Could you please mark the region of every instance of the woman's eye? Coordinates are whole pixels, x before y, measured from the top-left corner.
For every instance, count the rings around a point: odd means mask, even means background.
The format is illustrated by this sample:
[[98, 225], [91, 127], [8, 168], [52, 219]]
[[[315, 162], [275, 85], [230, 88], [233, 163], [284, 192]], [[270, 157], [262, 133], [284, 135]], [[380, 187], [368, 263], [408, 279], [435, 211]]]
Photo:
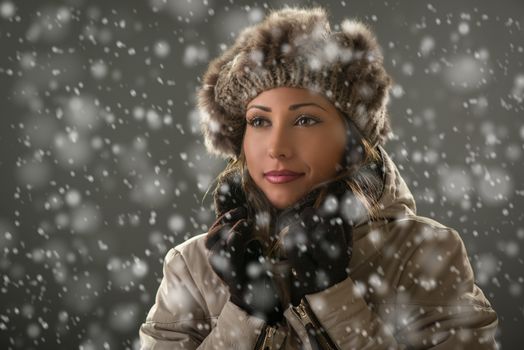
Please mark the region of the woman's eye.
[[262, 123], [266, 121], [265, 120], [259, 117], [255, 117], [248, 120], [248, 124], [252, 126], [253, 127], [258, 127], [262, 126]]
[[298, 125], [305, 126], [309, 126], [317, 123], [319, 122], [315, 119], [311, 117], [307, 116], [302, 116], [298, 118], [296, 122]]
[[[316, 119], [312, 117], [306, 115], [302, 115], [304, 116], [300, 116], [295, 122], [295, 125], [302, 126], [311, 126], [316, 124], [320, 122]], [[254, 117], [252, 118], [247, 120], [247, 122], [251, 127], [258, 128], [262, 127], [267, 126], [269, 122], [267, 119], [260, 117]]]

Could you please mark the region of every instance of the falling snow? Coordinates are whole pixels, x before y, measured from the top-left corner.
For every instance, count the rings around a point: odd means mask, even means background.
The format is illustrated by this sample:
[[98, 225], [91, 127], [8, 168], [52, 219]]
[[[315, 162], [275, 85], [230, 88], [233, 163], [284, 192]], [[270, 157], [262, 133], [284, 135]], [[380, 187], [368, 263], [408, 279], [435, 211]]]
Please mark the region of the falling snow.
[[[206, 155], [198, 124], [207, 117], [195, 108], [195, 92], [207, 63], [225, 49], [245, 26], [261, 21], [269, 8], [282, 6], [281, 2], [189, 0], [148, 0], [126, 5], [101, 1], [44, 1], [24, 2], [0, 0], [0, 40], [3, 50], [0, 73], [3, 100], [2, 129], [0, 138], [3, 205], [0, 214], [0, 348], [5, 349], [139, 349], [138, 329], [153, 302], [162, 274], [162, 263], [169, 248], [205, 231], [214, 219], [210, 186], [226, 163]], [[354, 15], [376, 29], [388, 72], [395, 78], [389, 105], [394, 135], [386, 147], [417, 201], [417, 212], [456, 229], [464, 240], [477, 281], [499, 315], [502, 348], [515, 350], [524, 340], [518, 331], [524, 328], [524, 246], [524, 183], [522, 179], [524, 158], [524, 85], [522, 4], [515, 0], [481, 4], [470, 0], [461, 7], [436, 2], [416, 5], [385, 1], [375, 4], [329, 1], [334, 22], [340, 23], [344, 16]], [[328, 43], [319, 54], [306, 59], [313, 70], [338, 59], [347, 60], [355, 54]], [[390, 288], [378, 272], [355, 282], [355, 295], [386, 294]], [[341, 207], [346, 218], [357, 222], [365, 213], [353, 197], [326, 203], [330, 206]], [[190, 311], [191, 298], [185, 290], [178, 290], [167, 300]], [[439, 290], [437, 281], [428, 277], [414, 281], [427, 291]], [[423, 268], [436, 270], [439, 253], [428, 253]], [[367, 236], [373, 245], [381, 244], [382, 236], [375, 230]], [[257, 213], [257, 224], [267, 223], [267, 213]], [[251, 59], [256, 63], [263, 59], [261, 52], [253, 52]], [[288, 1], [283, 3], [306, 5], [311, 1]], [[346, 22], [338, 30], [353, 30]], [[338, 255], [336, 247], [324, 248]], [[226, 267], [227, 260], [216, 262]]]

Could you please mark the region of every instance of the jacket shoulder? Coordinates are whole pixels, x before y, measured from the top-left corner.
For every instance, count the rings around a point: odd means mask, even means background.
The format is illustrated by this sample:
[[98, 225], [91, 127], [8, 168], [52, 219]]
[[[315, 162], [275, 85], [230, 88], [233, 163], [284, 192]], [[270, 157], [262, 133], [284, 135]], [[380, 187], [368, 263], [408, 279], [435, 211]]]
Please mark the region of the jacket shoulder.
[[190, 238], [171, 249], [172, 255], [177, 256], [181, 263], [183, 263], [196, 284], [199, 285], [202, 281], [203, 278], [213, 271], [208, 263], [207, 252], [205, 245], [205, 239], [206, 233], [201, 233]]
[[463, 243], [462, 239], [458, 231], [439, 222], [431, 218], [415, 215], [408, 215], [400, 219], [392, 221], [387, 225], [387, 229], [390, 233], [394, 233], [397, 238], [401, 238], [403, 242], [410, 242], [416, 246], [428, 244], [432, 244], [436, 241], [446, 242], [448, 246], [455, 246]]
[[[466, 295], [475, 294], [474, 275], [464, 242], [457, 230], [446, 226], [432, 219], [418, 216], [413, 216], [401, 220], [393, 225], [391, 229], [395, 231], [393, 240], [400, 266], [399, 267], [398, 286], [400, 291], [409, 291], [411, 300], [415, 300], [419, 303], [436, 302], [453, 304]], [[480, 303], [486, 303], [484, 298], [479, 298]]]
[[207, 233], [200, 233], [175, 246], [173, 249], [179, 253], [183, 256], [187, 256], [188, 254], [192, 254], [198, 251], [205, 251], [205, 237]]
[[422, 227], [427, 227], [428, 229], [443, 230], [453, 230], [453, 229], [433, 219], [427, 217], [411, 214], [413, 215], [407, 215], [398, 220], [391, 221], [394, 224], [401, 224], [410, 223]]
[[191, 270], [193, 260], [194, 261], [200, 261], [205, 254], [205, 232], [194, 236], [179, 244], [169, 249], [165, 256], [164, 261], [164, 265], [171, 265], [175, 264], [177, 265], [184, 264], [186, 269]]
[[188, 273], [192, 282], [205, 300], [206, 307], [209, 311], [209, 314], [214, 317], [219, 315], [229, 296], [227, 288], [214, 272], [208, 260], [208, 253], [205, 244], [205, 240], [207, 233], [202, 233], [194, 236], [172, 248], [172, 254], [178, 256], [178, 263], [183, 264]]

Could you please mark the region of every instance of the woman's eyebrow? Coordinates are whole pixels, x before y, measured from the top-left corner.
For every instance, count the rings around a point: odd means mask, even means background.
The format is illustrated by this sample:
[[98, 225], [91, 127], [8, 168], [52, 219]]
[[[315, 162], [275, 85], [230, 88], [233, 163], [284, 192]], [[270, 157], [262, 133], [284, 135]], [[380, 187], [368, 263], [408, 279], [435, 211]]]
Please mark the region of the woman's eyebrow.
[[302, 107], [307, 106], [315, 106], [325, 111], [327, 111], [326, 109], [319, 105], [315, 103], [300, 103], [302, 104], [298, 104], [290, 105], [289, 110], [295, 110]]
[[[302, 107], [307, 106], [315, 106], [325, 111], [327, 111], [326, 109], [319, 105], [315, 103], [301, 103], [299, 104], [290, 105], [289, 107], [289, 110], [295, 110]], [[257, 108], [267, 112], [271, 112], [271, 108], [265, 106], [259, 105], [251, 105], [246, 111], [252, 108]]]
[[249, 107], [246, 111], [251, 109], [254, 108], [260, 109], [267, 112], [271, 112], [271, 108], [265, 106], [257, 105], [253, 105]]

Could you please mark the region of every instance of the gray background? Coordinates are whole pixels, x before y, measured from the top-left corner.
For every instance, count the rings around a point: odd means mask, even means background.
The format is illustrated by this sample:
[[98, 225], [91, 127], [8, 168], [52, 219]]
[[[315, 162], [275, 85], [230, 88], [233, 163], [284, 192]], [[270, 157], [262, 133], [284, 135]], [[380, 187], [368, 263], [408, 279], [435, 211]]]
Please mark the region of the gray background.
[[[195, 89], [208, 61], [245, 26], [260, 20], [268, 8], [278, 8], [285, 4], [311, 5], [311, 1], [263, 2], [201, 0], [99, 1], [24, 1], [0, 0], [0, 88], [2, 127], [0, 133], [1, 208], [0, 215], [0, 349], [138, 349], [138, 328], [153, 302], [162, 273], [162, 261], [169, 248], [195, 234], [204, 232], [212, 221], [211, 196], [203, 194], [225, 163], [205, 155], [197, 125], [199, 116], [195, 108]], [[419, 215], [429, 216], [459, 231], [465, 243], [479, 284], [500, 316], [499, 340], [504, 349], [520, 349], [524, 343], [523, 248], [523, 153], [524, 45], [523, 26], [524, 4], [521, 0], [487, 1], [448, 1], [331, 1], [322, 3], [331, 12], [333, 25], [346, 17], [357, 17], [373, 27], [384, 50], [385, 64], [395, 81], [390, 106], [395, 137], [386, 146], [416, 197]]]

